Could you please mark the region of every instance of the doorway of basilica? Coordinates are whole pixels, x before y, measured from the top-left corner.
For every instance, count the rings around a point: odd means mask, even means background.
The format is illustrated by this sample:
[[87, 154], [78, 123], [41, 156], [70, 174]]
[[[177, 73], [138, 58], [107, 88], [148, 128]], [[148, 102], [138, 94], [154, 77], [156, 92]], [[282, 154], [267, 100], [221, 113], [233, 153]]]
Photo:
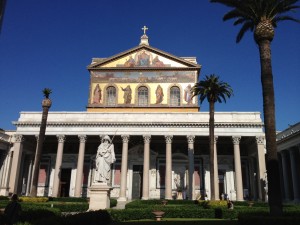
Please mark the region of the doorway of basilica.
[[132, 186], [132, 199], [141, 199], [142, 195], [143, 172], [143, 165], [133, 165], [133, 169]]

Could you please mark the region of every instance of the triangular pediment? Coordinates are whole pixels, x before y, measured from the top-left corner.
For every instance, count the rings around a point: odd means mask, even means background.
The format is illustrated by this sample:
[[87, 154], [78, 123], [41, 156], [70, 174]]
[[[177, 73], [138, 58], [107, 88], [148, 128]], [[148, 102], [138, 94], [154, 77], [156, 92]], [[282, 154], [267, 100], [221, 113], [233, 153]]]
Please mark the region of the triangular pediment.
[[93, 59], [92, 64], [88, 66], [88, 69], [119, 69], [134, 68], [138, 69], [143, 68], [151, 69], [151, 68], [155, 69], [180, 68], [192, 68], [197, 69], [201, 67], [195, 62], [197, 61], [192, 62], [192, 60], [188, 60], [172, 55], [168, 53], [152, 47], [145, 45], [141, 45], [106, 59], [100, 58]]

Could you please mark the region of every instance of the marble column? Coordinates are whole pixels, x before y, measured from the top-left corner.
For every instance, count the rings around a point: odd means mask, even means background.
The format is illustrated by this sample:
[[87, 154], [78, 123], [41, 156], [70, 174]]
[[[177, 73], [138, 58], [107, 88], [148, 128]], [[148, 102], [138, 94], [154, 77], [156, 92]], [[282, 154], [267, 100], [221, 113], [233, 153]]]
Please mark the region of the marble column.
[[215, 136], [214, 139], [214, 169], [213, 167], [214, 171], [214, 178], [215, 194], [215, 200], [219, 200], [220, 198], [219, 190], [219, 186], [218, 169], [218, 161], [217, 148], [217, 144], [218, 136]]
[[257, 149], [257, 170], [258, 188], [258, 196], [259, 200], [264, 200], [265, 198], [264, 189], [266, 180], [265, 177], [266, 170], [265, 157], [265, 153], [264, 144], [265, 146], [264, 140], [265, 140], [263, 136], [258, 136], [256, 137]]
[[232, 137], [234, 148], [234, 157], [235, 173], [235, 177], [236, 195], [236, 200], [239, 201], [243, 201], [243, 192], [242, 173], [241, 161], [240, 152], [240, 141], [241, 137], [239, 136], [234, 136]]
[[127, 183], [128, 157], [128, 144], [130, 136], [128, 135], [123, 135], [121, 136], [123, 143], [122, 150], [122, 154], [121, 171], [121, 179], [120, 190], [120, 194], [118, 200], [119, 201], [126, 201], [127, 199], [126, 195]]
[[10, 187], [9, 192], [16, 193], [18, 193], [18, 185], [20, 169], [22, 155], [23, 145], [24, 140], [23, 135], [17, 134], [15, 136], [15, 141], [13, 151], [13, 156], [12, 161], [10, 174], [10, 178], [9, 187]]
[[282, 163], [283, 175], [284, 183], [284, 200], [286, 201], [290, 201], [291, 199], [290, 187], [289, 182], [289, 174], [290, 172], [288, 166], [289, 162], [288, 157], [287, 153], [288, 154], [287, 150], [283, 150], [285, 151], [281, 151]]
[[33, 156], [31, 156], [29, 160], [28, 176], [27, 183], [26, 192], [26, 196], [29, 196], [30, 194], [31, 187], [32, 181], [32, 173], [34, 160], [33, 162]]
[[144, 140], [144, 157], [143, 174], [143, 186], [142, 184], [143, 190], [142, 199], [144, 200], [148, 200], [149, 198], [149, 178], [150, 160], [150, 144], [151, 136], [149, 135], [145, 135], [143, 136]]
[[248, 157], [249, 165], [249, 170], [250, 176], [249, 174], [250, 180], [250, 186], [251, 190], [249, 194], [249, 200], [256, 200], [257, 198], [257, 187], [256, 176], [254, 163], [255, 159], [251, 156]]
[[188, 176], [189, 174], [188, 181], [188, 199], [190, 200], [194, 200], [195, 198], [195, 189], [194, 172], [195, 169], [194, 164], [194, 146], [195, 136], [193, 135], [189, 135], [187, 136], [188, 146], [188, 164], [189, 162], [188, 171]]
[[58, 197], [59, 192], [60, 180], [60, 175], [62, 162], [63, 152], [64, 145], [65, 139], [65, 135], [57, 135], [58, 143], [56, 159], [54, 175], [54, 178], [52, 192], [52, 197]]
[[171, 200], [172, 198], [172, 142], [173, 136], [171, 135], [167, 135], [165, 136], [166, 144], [166, 164], [165, 181], [165, 199]]
[[13, 152], [10, 150], [7, 154], [7, 156], [5, 160], [4, 170], [2, 184], [2, 190], [0, 190], [0, 195], [2, 195], [7, 196], [9, 192], [10, 173], [12, 162], [12, 158]]
[[299, 184], [300, 186], [299, 172], [299, 168], [297, 164], [300, 162], [298, 161], [297, 160], [297, 153], [298, 153], [295, 149], [291, 149], [289, 150], [290, 154], [291, 172], [292, 177], [293, 193], [294, 199], [294, 203], [298, 203], [300, 202], [300, 198], [299, 193], [300, 195], [300, 189]]
[[84, 158], [85, 150], [85, 145], [87, 138], [87, 136], [85, 135], [79, 135], [79, 141], [80, 141], [78, 158], [76, 175], [75, 190], [75, 194], [74, 192], [75, 197], [81, 197], [81, 192], [83, 177]]

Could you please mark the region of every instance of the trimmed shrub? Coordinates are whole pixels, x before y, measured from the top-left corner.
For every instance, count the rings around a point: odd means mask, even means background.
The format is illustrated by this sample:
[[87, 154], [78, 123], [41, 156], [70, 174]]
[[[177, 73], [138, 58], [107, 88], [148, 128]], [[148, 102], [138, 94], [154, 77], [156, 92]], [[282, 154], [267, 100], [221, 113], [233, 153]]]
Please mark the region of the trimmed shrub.
[[20, 198], [19, 196], [19, 201], [22, 202], [48, 202], [48, 197], [33, 197], [21, 196]]
[[199, 200], [199, 205], [206, 209], [213, 208], [227, 208], [227, 201], [223, 200]]
[[106, 211], [108, 210], [96, 210], [98, 211], [93, 211], [71, 215], [65, 217], [64, 221], [64, 225], [79, 225], [86, 224], [91, 225], [108, 224], [112, 222], [110, 214]]
[[62, 202], [89, 202], [89, 198], [79, 197], [49, 197], [49, 201]]
[[54, 216], [60, 216], [61, 214], [60, 210], [59, 209], [47, 208], [32, 206], [34, 207], [29, 208], [25, 208], [25, 210], [22, 206], [22, 212], [20, 217], [20, 221], [25, 222], [33, 222], [42, 218], [50, 218]]
[[110, 206], [111, 208], [116, 206], [117, 204], [117, 199], [115, 199], [111, 198], [110, 201]]
[[[215, 218], [215, 213], [213, 209], [205, 209], [194, 207], [191, 208], [187, 207], [166, 207], [164, 208], [156, 208], [155, 210], [160, 210], [165, 212], [164, 216], [162, 217], [169, 218]], [[131, 208], [131, 209], [120, 210], [110, 209], [109, 212], [111, 215], [113, 221], [119, 221], [117, 222], [132, 220], [151, 219], [155, 218], [154, 214], [152, 213], [154, 209], [148, 208], [139, 209], [135, 208]]]
[[0, 196], [0, 201], [5, 200], [9, 200], [9, 197], [5, 196]]

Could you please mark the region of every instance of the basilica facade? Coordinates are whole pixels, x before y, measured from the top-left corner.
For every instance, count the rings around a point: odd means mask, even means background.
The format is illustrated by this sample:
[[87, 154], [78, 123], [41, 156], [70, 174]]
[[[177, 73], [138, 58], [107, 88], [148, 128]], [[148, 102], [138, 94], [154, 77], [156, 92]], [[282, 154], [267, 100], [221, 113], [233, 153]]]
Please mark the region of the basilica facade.
[[[178, 57], [149, 45], [148, 37], [144, 31], [138, 46], [108, 58], [93, 58], [88, 68], [90, 77], [89, 96], [86, 111], [74, 112], [49, 112], [45, 138], [38, 179], [38, 196], [70, 196], [74, 197], [89, 196], [89, 188], [93, 182], [95, 171], [95, 156], [102, 137], [108, 134], [114, 145], [116, 162], [111, 165], [110, 185], [112, 186], [111, 196], [123, 201], [134, 199], [172, 199], [179, 198], [188, 199], [210, 198], [210, 171], [215, 170], [215, 196], [221, 198], [226, 195], [229, 199], [242, 201], [246, 199], [266, 200], [266, 179], [264, 133], [260, 112], [215, 112], [215, 165], [209, 165], [209, 123], [209, 113], [201, 111], [196, 98], [192, 98], [190, 89], [200, 78], [201, 67], [197, 62], [195, 57]], [[29, 195], [31, 184], [34, 158], [41, 121], [42, 112], [22, 112], [15, 123], [16, 131], [9, 133], [1, 132], [0, 196], [14, 193]]]

